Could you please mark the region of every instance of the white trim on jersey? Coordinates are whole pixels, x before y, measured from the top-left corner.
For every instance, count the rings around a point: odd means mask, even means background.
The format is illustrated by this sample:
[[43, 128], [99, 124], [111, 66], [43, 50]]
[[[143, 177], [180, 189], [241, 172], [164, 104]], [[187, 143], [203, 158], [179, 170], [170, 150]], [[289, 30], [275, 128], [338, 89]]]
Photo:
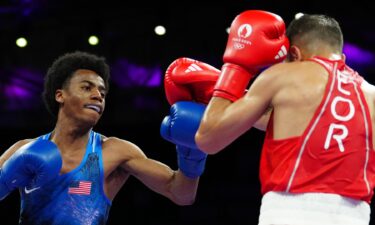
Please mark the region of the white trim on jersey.
[[366, 135], [366, 158], [364, 166], [364, 181], [365, 181], [369, 196], [371, 193], [371, 189], [368, 178], [367, 177], [367, 167], [369, 159], [369, 154], [371, 150], [372, 146], [370, 148], [369, 139], [369, 129], [368, 124], [366, 111], [360, 95], [356, 84], [353, 81], [354, 85], [354, 89], [355, 89], [358, 100], [361, 107], [361, 109], [364, 120]]
[[285, 191], [289, 192], [293, 181], [297, 170], [299, 166], [304, 150], [308, 140], [309, 140], [311, 135], [325, 111], [329, 101], [334, 88], [335, 83], [337, 74], [337, 61], [334, 65], [334, 69], [333, 69], [331, 86], [324, 103], [319, 114], [316, 118], [302, 143], [294, 168], [288, 182], [288, 184]]

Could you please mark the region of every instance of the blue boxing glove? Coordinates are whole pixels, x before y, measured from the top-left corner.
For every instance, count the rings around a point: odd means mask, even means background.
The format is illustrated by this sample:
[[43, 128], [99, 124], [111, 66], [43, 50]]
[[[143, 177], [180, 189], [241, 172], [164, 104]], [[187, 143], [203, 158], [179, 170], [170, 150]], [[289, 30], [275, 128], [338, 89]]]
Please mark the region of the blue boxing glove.
[[185, 101], [181, 101], [172, 105], [170, 109], [170, 115], [165, 117], [161, 125], [160, 132], [162, 137], [167, 140], [178, 145], [182, 145], [191, 148], [198, 148], [195, 142], [195, 135], [199, 127], [200, 122], [203, 116], [206, 106], [202, 104], [194, 102]]
[[177, 154], [178, 160], [178, 165], [182, 173], [186, 176], [193, 179], [199, 177], [204, 171], [207, 155], [207, 154], [195, 148], [190, 148], [180, 145], [176, 145]]
[[195, 142], [195, 134], [198, 129], [201, 120], [206, 106], [195, 102], [180, 101], [171, 106], [170, 115], [165, 117], [161, 125], [160, 132], [163, 138], [175, 144], [178, 156], [178, 165], [180, 169], [187, 177], [192, 178], [198, 177], [203, 173], [207, 156], [207, 154], [199, 150]]
[[12, 155], [3, 165], [0, 169], [0, 200], [4, 199], [6, 196], [16, 188], [25, 187], [36, 190], [51, 180], [58, 176], [62, 166], [62, 159], [57, 146], [53, 142], [46, 140], [38, 139], [23, 146]]

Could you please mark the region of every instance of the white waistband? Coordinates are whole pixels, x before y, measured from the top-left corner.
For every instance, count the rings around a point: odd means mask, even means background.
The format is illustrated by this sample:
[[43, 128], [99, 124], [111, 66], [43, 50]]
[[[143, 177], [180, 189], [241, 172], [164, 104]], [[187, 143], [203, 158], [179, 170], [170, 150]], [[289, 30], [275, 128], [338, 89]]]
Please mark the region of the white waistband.
[[309, 193], [297, 194], [278, 192], [268, 192], [263, 196], [259, 220], [259, 225], [343, 225], [368, 225], [370, 218], [370, 207], [368, 203], [364, 201], [360, 201], [334, 194], [318, 193]]

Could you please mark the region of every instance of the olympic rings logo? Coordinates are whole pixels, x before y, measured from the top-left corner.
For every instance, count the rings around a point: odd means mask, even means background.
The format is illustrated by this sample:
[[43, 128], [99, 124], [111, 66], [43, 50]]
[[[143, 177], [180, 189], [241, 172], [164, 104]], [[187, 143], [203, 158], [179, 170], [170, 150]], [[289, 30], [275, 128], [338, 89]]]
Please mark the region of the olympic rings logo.
[[246, 46], [244, 44], [236, 42], [237, 43], [233, 43], [235, 44], [233, 45], [235, 49], [242, 49]]

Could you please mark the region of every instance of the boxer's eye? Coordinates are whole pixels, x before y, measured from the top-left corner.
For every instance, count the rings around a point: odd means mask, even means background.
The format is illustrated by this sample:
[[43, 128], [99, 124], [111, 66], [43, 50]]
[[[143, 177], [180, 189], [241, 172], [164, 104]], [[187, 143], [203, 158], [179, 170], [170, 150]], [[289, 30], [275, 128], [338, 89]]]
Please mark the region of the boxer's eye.
[[91, 87], [90, 89], [90, 86], [84, 86], [80, 88], [85, 91], [90, 91]]

